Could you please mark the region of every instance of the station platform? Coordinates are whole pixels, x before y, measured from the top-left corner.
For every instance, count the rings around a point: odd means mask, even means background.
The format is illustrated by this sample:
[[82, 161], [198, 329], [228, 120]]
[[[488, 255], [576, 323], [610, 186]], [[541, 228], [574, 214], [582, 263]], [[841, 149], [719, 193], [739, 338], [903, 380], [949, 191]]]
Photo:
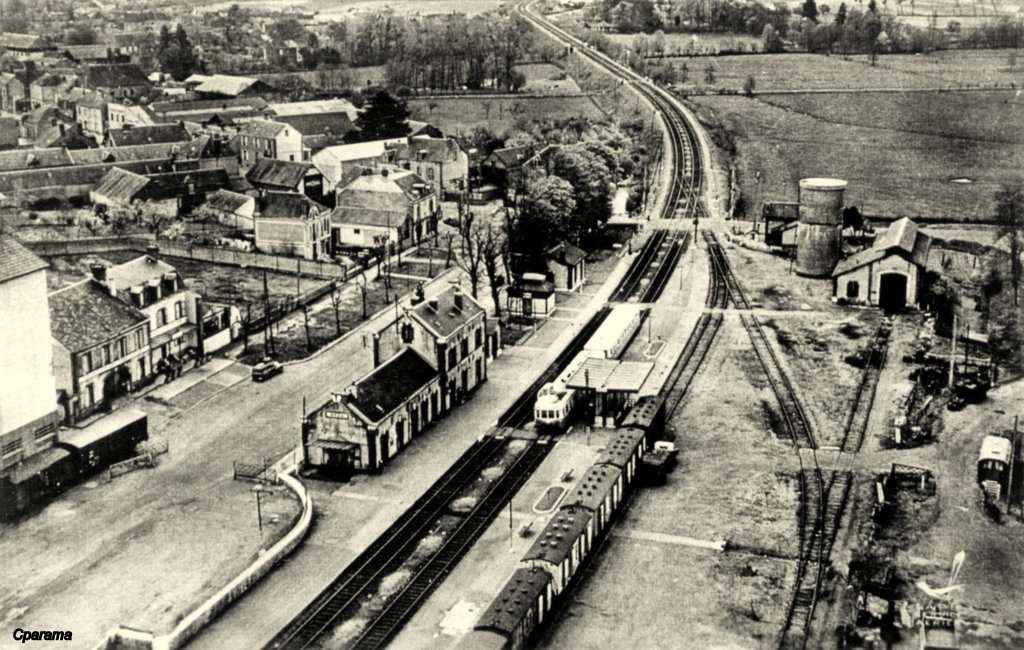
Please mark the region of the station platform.
[[[602, 284], [585, 288], [589, 298], [568, 321], [546, 323], [552, 343], [527, 355], [503, 354], [488, 366], [488, 381], [463, 405], [422, 434], [377, 475], [358, 475], [345, 484], [307, 480], [316, 510], [315, 524], [305, 542], [283, 563], [205, 629], [186, 647], [196, 650], [263, 647], [408, 508], [476, 439], [493, 431], [496, 414], [504, 411], [540, 376], [588, 320], [606, 302], [628, 268], [631, 258], [623, 257]], [[528, 436], [532, 432], [516, 432]]]
[[[559, 503], [594, 462], [614, 431], [610, 429], [596, 429], [590, 432], [578, 428], [560, 437], [547, 457], [512, 500], [511, 516], [508, 508], [492, 523], [473, 547], [389, 645], [392, 650], [441, 650], [457, 646], [463, 636], [471, 631], [479, 616], [491, 603], [557, 509]], [[564, 489], [557, 501], [544, 510], [538, 510], [540, 502], [550, 488]]]

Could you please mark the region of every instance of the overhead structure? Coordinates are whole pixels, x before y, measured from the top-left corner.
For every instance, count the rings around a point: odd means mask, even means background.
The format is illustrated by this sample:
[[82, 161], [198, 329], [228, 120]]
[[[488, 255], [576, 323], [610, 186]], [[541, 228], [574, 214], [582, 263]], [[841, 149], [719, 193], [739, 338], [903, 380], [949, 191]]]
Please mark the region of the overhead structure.
[[829, 277], [840, 258], [842, 239], [842, 213], [844, 201], [844, 195], [847, 184], [845, 180], [830, 178], [806, 178], [799, 181], [799, 224], [797, 230], [797, 253], [795, 269], [799, 275], [811, 277]]

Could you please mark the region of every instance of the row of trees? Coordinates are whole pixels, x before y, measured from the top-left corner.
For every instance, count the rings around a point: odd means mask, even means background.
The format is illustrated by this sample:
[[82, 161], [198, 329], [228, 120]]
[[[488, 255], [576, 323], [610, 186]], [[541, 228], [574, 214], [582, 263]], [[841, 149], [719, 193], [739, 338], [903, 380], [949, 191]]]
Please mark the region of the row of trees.
[[599, 20], [609, 23], [618, 31], [628, 33], [655, 33], [660, 30], [668, 32], [726, 32], [759, 36], [767, 25], [772, 25], [776, 31], [785, 34], [791, 15], [790, 10], [783, 4], [769, 5], [765, 3], [744, 3], [733, 0], [676, 0], [656, 6], [650, 0], [604, 0], [589, 7], [587, 17], [591, 20]]

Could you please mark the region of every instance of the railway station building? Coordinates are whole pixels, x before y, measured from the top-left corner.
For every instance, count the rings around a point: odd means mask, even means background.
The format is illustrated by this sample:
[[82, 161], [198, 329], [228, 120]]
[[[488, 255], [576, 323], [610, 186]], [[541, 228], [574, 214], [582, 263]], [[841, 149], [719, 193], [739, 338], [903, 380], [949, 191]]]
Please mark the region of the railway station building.
[[615, 426], [637, 400], [642, 387], [654, 368], [654, 364], [650, 362], [628, 361], [591, 357], [586, 360], [568, 380], [567, 387], [578, 391], [583, 403], [583, 414], [585, 419], [596, 426], [605, 427]]

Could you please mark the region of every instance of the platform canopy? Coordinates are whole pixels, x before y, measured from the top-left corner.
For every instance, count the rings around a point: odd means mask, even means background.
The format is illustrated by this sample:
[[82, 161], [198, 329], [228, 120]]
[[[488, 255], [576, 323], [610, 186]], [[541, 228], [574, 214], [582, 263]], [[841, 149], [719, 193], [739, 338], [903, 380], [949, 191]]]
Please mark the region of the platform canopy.
[[601, 392], [638, 392], [655, 365], [651, 362], [625, 361], [592, 357], [584, 362], [568, 381], [567, 387], [574, 389], [591, 389]]

